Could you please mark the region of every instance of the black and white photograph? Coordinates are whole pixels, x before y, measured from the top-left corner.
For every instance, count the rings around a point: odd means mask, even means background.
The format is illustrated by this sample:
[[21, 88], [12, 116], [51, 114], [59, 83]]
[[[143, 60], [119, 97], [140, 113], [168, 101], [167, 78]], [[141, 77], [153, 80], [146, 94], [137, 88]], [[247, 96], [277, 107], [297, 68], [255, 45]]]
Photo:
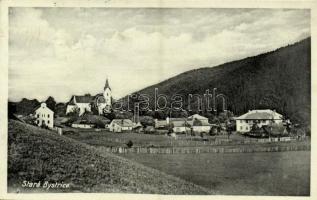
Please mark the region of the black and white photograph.
[[311, 129], [312, 102], [312, 10], [308, 7], [187, 7], [163, 6], [150, 7], [64, 6], [12, 6], [7, 9], [8, 60], [7, 69], [7, 104], [0, 109], [7, 109], [7, 116], [4, 120], [8, 131], [0, 136], [5, 139], [6, 165], [7, 174], [5, 186], [7, 194], [80, 193], [139, 194], [206, 196], [224, 195], [245, 196], [281, 196], [310, 197], [312, 193]]

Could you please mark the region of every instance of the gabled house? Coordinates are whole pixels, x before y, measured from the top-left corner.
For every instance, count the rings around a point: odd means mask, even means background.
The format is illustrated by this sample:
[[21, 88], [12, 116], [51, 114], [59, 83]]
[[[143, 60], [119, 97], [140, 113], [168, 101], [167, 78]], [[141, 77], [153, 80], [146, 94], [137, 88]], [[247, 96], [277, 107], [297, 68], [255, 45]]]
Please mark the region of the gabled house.
[[134, 126], [133, 122], [129, 119], [113, 119], [111, 123], [110, 123], [108, 127], [111, 132], [127, 132], [132, 131], [132, 130]]
[[176, 133], [185, 133], [190, 131], [191, 130], [190, 125], [186, 120], [173, 120], [171, 123], [173, 128], [173, 132]]
[[66, 114], [67, 114], [74, 111], [74, 110], [78, 108], [79, 110], [79, 114], [80, 116], [86, 112], [86, 111], [91, 112], [91, 108], [92, 104], [94, 101], [94, 96], [86, 95], [83, 96], [73, 95], [69, 102], [68, 102], [66, 110]]
[[208, 133], [210, 130], [212, 125], [208, 123], [208, 118], [205, 117], [198, 114], [195, 114], [189, 117], [188, 118], [188, 122], [191, 126], [193, 131], [197, 133], [201, 133], [203, 132]]
[[190, 121], [191, 126], [193, 131], [197, 133], [203, 133], [201, 132], [209, 133], [210, 130], [212, 125], [210, 124], [209, 123], [207, 119], [207, 121], [203, 120], [201, 121], [197, 119], [193, 119], [195, 120]]
[[264, 109], [266, 110], [255, 110], [249, 111], [246, 113], [240, 116], [235, 118], [236, 122], [236, 130], [239, 132], [245, 133], [246, 132], [250, 132], [253, 125], [256, 124], [260, 129], [262, 126], [274, 124], [283, 124], [283, 116], [275, 111], [268, 109]]
[[35, 118], [36, 118], [35, 122], [37, 126], [46, 126], [50, 128], [53, 128], [54, 124], [54, 112], [50, 109], [47, 107], [46, 103], [41, 103], [41, 105], [37, 108], [35, 110]]

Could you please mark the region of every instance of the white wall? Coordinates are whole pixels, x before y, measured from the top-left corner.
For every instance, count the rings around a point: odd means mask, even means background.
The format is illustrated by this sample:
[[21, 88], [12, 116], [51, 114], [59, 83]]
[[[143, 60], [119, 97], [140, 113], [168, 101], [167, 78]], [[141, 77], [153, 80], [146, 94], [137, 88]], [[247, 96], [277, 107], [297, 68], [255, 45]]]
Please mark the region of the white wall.
[[[253, 121], [255, 120], [243, 120], [240, 119], [236, 120], [236, 130], [239, 132], [249, 132], [251, 129], [254, 122]], [[258, 127], [260, 127], [260, 128], [265, 125], [269, 125], [271, 120], [263, 120], [265, 121], [259, 120], [261, 121], [257, 123]], [[282, 122], [282, 120], [274, 120], [274, 123], [281, 124]]]
[[196, 132], [207, 132], [208, 133], [210, 131], [211, 127], [209, 126], [193, 126], [193, 131]]
[[187, 132], [185, 131], [190, 131], [190, 128], [186, 127], [174, 127], [173, 130], [173, 132], [178, 133]]
[[90, 112], [91, 110], [91, 105], [88, 103], [76, 103], [76, 105], [68, 105], [66, 110], [66, 114], [67, 114], [74, 111], [74, 110], [77, 106], [79, 109], [79, 115], [82, 115], [86, 110]]
[[47, 107], [45, 103], [42, 103], [40, 107], [35, 111], [36, 123], [38, 126], [42, 126], [43, 123], [50, 128], [53, 128], [54, 124], [54, 112], [48, 108]]

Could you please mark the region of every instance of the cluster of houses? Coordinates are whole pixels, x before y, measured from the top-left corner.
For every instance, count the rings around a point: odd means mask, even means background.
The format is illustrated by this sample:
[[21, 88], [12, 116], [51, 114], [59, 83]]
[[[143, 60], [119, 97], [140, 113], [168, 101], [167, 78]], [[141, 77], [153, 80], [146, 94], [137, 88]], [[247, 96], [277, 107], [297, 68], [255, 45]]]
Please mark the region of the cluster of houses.
[[[186, 118], [172, 118], [168, 117], [164, 120], [154, 119], [154, 126], [143, 127], [140, 122], [134, 122], [130, 119], [114, 119], [111, 121], [103, 116], [87, 115], [83, 115], [76, 121], [72, 122], [71, 126], [74, 128], [88, 129], [91, 128], [103, 128], [107, 129], [112, 132], [154, 132], [157, 130], [171, 130], [175, 133], [186, 133], [190, 132], [199, 133], [208, 133], [218, 125], [214, 124], [210, 124], [207, 118], [198, 114], [195, 114]], [[259, 127], [273, 123], [278, 124], [284, 123], [283, 116], [275, 111], [273, 110], [268, 109], [264, 110], [253, 110], [246, 113], [238, 117], [233, 118], [236, 122], [236, 131], [243, 133], [250, 132], [253, 125], [255, 124]], [[54, 112], [47, 107], [45, 103], [42, 103], [35, 111], [35, 122], [39, 127], [44, 125], [50, 128], [54, 128]]]

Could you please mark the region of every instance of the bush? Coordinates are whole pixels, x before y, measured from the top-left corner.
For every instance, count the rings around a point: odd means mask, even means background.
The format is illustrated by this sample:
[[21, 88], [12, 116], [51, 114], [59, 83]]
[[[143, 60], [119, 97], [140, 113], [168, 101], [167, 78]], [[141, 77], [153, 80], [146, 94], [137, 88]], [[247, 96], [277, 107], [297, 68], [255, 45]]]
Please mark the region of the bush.
[[133, 145], [133, 143], [130, 139], [127, 144], [126, 144], [128, 148], [131, 148]]

